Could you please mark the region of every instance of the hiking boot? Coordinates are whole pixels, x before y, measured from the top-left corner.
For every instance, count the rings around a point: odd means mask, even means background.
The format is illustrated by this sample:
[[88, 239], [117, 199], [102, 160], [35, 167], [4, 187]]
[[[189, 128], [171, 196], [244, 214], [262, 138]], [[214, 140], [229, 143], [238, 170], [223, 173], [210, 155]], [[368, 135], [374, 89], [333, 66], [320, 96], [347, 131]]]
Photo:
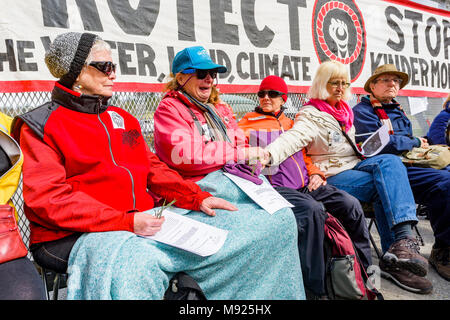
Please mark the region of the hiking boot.
[[405, 269], [402, 269], [396, 266], [387, 265], [383, 260], [380, 260], [379, 264], [381, 271], [381, 276], [392, 281], [401, 288], [414, 293], [423, 294], [428, 294], [432, 292], [433, 286], [431, 282], [427, 279], [425, 277], [419, 276]]
[[417, 239], [408, 237], [409, 238], [402, 239], [392, 244], [388, 250], [383, 254], [382, 259], [386, 265], [393, 268], [397, 267], [401, 269], [405, 269], [417, 275], [422, 277], [426, 275], [428, 271], [428, 260], [419, 254], [420, 248]]
[[450, 281], [450, 270], [449, 257], [450, 247], [445, 247], [447, 248], [432, 248], [432, 249], [429, 260], [430, 264], [434, 267], [439, 275], [448, 281]]

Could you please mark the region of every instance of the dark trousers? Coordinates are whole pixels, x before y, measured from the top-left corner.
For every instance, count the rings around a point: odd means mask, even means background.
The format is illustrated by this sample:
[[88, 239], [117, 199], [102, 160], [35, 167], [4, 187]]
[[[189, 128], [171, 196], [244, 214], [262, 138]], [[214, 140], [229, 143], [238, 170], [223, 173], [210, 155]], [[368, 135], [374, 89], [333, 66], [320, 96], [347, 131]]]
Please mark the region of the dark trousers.
[[0, 265], [0, 300], [46, 300], [46, 294], [41, 277], [39, 275], [35, 266], [27, 257], [21, 258], [5, 262]]
[[431, 225], [435, 239], [435, 247], [441, 248], [450, 246], [450, 175], [449, 166], [445, 169], [439, 170], [431, 168], [407, 167], [408, 178], [413, 192], [416, 203], [422, 204], [427, 207]]
[[77, 239], [83, 234], [77, 233], [58, 240], [34, 244], [30, 248], [34, 259], [38, 265], [46, 269], [60, 273], [66, 273], [67, 271], [69, 255]]
[[306, 187], [298, 190], [282, 187], [274, 187], [280, 194], [294, 206], [292, 209], [296, 218], [298, 230], [298, 246], [301, 262], [302, 272], [305, 289], [319, 296], [326, 294], [325, 285], [325, 280], [324, 239], [324, 227], [326, 216], [326, 212], [330, 213], [342, 223], [352, 240], [363, 265], [366, 268], [372, 264], [369, 238], [369, 234], [361, 205], [357, 199], [346, 192], [328, 184], [310, 192]]

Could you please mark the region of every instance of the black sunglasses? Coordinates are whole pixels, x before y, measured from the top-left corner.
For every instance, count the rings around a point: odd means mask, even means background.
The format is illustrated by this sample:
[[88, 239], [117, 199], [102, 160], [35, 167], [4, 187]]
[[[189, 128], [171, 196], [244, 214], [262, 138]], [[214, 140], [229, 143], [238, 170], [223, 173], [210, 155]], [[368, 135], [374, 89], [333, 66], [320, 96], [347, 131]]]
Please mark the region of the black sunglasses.
[[116, 64], [110, 61], [94, 61], [88, 64], [91, 66], [95, 68], [106, 75], [110, 77], [111, 73], [116, 71]]
[[285, 93], [280, 92], [275, 90], [263, 90], [258, 92], [257, 94], [259, 98], [263, 98], [268, 94], [269, 97], [272, 98], [276, 98], [281, 96], [285, 94]]
[[183, 70], [182, 73], [187, 74], [191, 74], [196, 73], [196, 77], [201, 80], [206, 78], [208, 74], [212, 77], [210, 78], [216, 79], [217, 77], [217, 73], [218, 73], [217, 69], [197, 69], [190, 68]]
[[212, 79], [216, 79], [217, 77], [217, 69], [211, 69], [207, 70], [201, 69], [196, 69], [196, 77], [201, 80], [206, 78], [208, 74], [210, 75]]

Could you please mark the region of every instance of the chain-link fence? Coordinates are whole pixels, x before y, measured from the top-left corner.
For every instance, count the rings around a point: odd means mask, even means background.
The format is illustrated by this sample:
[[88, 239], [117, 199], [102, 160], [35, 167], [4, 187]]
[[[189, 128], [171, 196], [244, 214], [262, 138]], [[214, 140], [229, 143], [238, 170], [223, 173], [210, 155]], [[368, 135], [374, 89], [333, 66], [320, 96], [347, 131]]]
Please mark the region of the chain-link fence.
[[[146, 92], [117, 92], [110, 100], [110, 104], [123, 108], [135, 116], [140, 122], [143, 134], [151, 149], [153, 150], [153, 115], [164, 93]], [[0, 93], [0, 111], [13, 117], [26, 112], [50, 100], [50, 92], [22, 92], [20, 93]], [[424, 112], [409, 117], [413, 125], [414, 135], [419, 136], [425, 135], [435, 115], [441, 111], [444, 98], [428, 98], [428, 109]], [[245, 113], [253, 110], [258, 102], [258, 97], [254, 94], [224, 94], [220, 97], [233, 108], [236, 118], [239, 121]], [[28, 222], [23, 212], [22, 183], [20, 183], [19, 187], [13, 198], [13, 201], [19, 213], [19, 226], [25, 243], [28, 244], [29, 238], [29, 233]], [[306, 94], [290, 94], [287, 103], [285, 112], [287, 116], [293, 118], [299, 109], [306, 101]], [[407, 97], [398, 97], [398, 100], [402, 105], [406, 113], [410, 116], [411, 110]], [[353, 95], [349, 103], [352, 107], [359, 101], [360, 95]]]

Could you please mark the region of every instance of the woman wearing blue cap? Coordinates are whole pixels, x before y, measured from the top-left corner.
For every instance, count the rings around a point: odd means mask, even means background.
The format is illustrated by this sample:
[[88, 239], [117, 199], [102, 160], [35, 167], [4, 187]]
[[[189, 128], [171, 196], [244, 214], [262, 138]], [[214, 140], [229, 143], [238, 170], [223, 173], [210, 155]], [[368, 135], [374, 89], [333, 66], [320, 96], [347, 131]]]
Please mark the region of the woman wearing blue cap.
[[164, 97], [154, 115], [155, 125], [155, 150], [159, 157], [170, 166], [180, 172], [182, 176], [198, 181], [207, 174], [222, 168], [225, 163], [232, 161], [237, 162], [246, 158], [244, 152], [246, 145], [245, 137], [238, 127], [234, 119], [232, 110], [227, 104], [220, 102], [218, 91], [214, 83], [217, 78], [217, 74], [227, 72], [226, 67], [213, 62], [204, 48], [200, 46], [185, 48], [175, 56], [172, 67], [172, 80], [165, 86], [168, 92]]
[[[234, 165], [240, 166], [245, 158], [249, 158], [245, 135], [238, 126], [228, 105], [220, 101], [216, 85], [217, 73], [223, 73], [227, 71], [226, 67], [213, 62], [205, 49], [200, 46], [186, 48], [178, 53], [173, 60], [171, 80], [166, 86], [167, 92], [158, 107], [154, 116], [155, 140], [155, 150], [160, 159], [181, 174], [184, 178], [195, 181], [203, 189], [232, 203], [239, 210], [231, 214], [223, 210], [216, 210], [216, 215], [212, 220], [199, 217], [203, 222], [229, 230], [227, 241], [219, 253], [228, 251], [235, 259], [218, 267], [227, 279], [226, 286], [218, 287], [219, 282], [212, 285], [195, 278], [207, 296], [217, 297], [226, 296], [241, 299], [304, 299], [305, 295], [297, 247], [297, 234], [295, 218], [290, 208], [280, 209], [271, 215], [256, 204], [220, 170]], [[238, 275], [232, 275], [232, 270], [240, 270]], [[261, 174], [260, 179], [265, 179]]]

